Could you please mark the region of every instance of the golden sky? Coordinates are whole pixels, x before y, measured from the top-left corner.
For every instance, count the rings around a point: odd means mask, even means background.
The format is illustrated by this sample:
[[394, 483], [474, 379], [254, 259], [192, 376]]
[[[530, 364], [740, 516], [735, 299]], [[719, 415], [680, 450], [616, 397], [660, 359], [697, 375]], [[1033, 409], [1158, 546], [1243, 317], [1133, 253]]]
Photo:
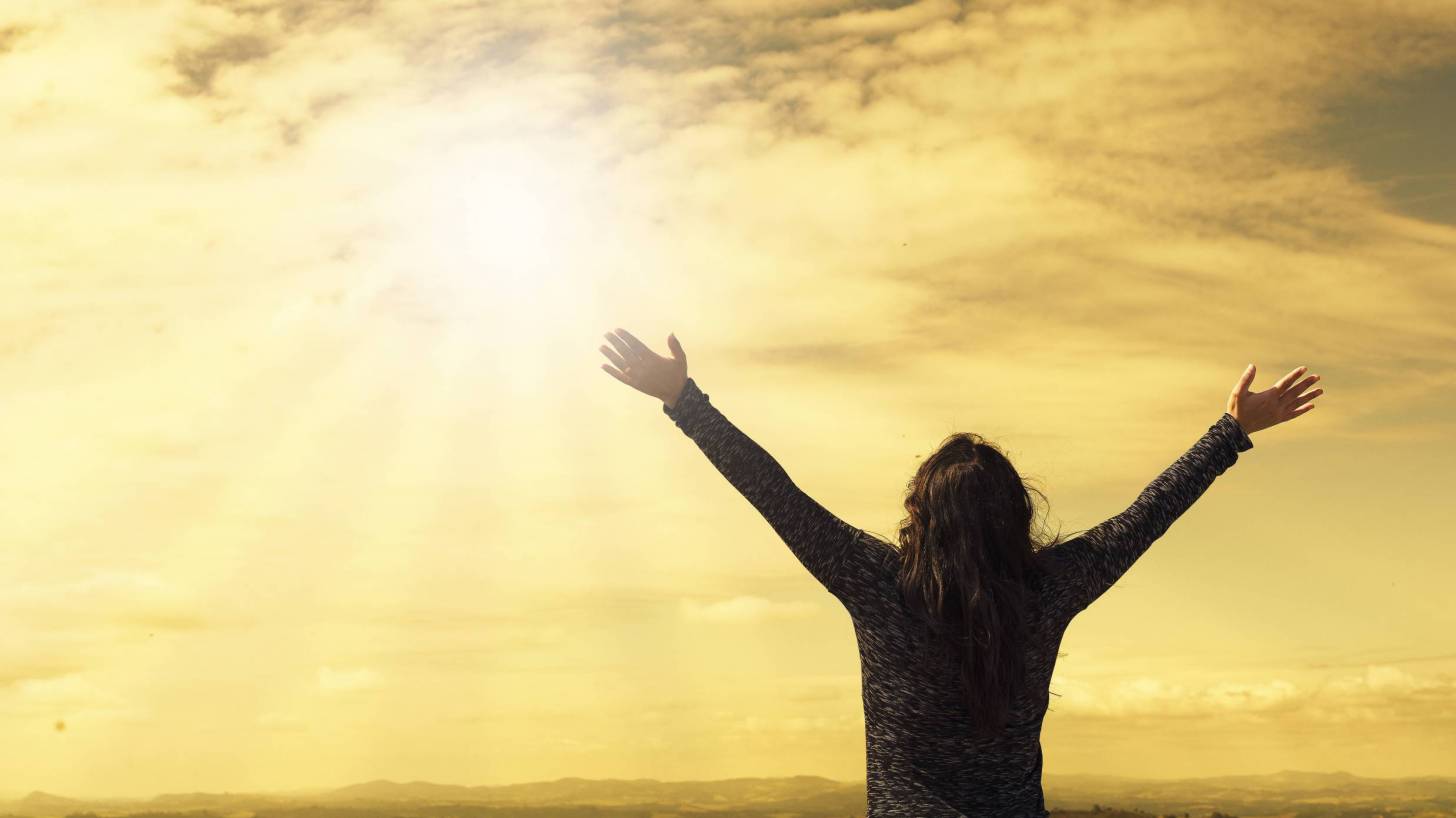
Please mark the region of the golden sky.
[[854, 525], [891, 536], [916, 459], [954, 430], [991, 437], [1051, 496], [1051, 525], [1079, 531], [1116, 512], [1215, 421], [1244, 365], [1258, 364], [1257, 390], [1305, 363], [1329, 392], [1305, 419], [1266, 432], [1117, 587], [1068, 630], [1043, 738], [1046, 772], [1166, 776], [1341, 769], [1365, 775], [1456, 774], [1456, 608], [1451, 601], [1456, 389], [1456, 165], [1448, 146], [1456, 100], [1456, 6], [1445, 0], [1164, 3], [1058, 0], [878, 4], [837, 0], [495, 2], [238, 0], [0, 1], [0, 452], [0, 582], [0, 746], [0, 788], [86, 795], [333, 786], [380, 777], [486, 785], [567, 776], [681, 779], [817, 774], [848, 780], [865, 774], [858, 662], [849, 617], [659, 409], [600, 370], [602, 332], [623, 326], [665, 354], [668, 331], [682, 339], [692, 377], [814, 497]]

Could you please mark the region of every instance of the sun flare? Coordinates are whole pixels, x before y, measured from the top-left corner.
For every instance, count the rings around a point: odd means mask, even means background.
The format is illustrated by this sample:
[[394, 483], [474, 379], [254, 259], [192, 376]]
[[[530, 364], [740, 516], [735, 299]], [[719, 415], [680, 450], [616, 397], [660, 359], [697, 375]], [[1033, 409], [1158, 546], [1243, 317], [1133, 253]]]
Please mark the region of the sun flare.
[[460, 147], [430, 159], [404, 182], [398, 200], [401, 223], [409, 244], [425, 250], [418, 286], [441, 303], [508, 314], [521, 305], [537, 303], [583, 270], [583, 236], [598, 226], [604, 215], [598, 205], [600, 180], [578, 147], [563, 140], [534, 139], [531, 143], [505, 142]]

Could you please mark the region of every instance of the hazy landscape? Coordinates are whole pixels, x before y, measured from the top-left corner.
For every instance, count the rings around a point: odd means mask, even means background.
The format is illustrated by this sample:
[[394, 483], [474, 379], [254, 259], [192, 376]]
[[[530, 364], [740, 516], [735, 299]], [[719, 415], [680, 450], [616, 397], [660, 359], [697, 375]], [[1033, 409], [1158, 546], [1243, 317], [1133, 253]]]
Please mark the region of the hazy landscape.
[[[841, 782], [814, 775], [779, 778], [741, 778], [711, 781], [677, 781], [569, 778], [499, 786], [466, 786], [377, 780], [334, 789], [264, 793], [168, 793], [145, 799], [72, 798], [40, 791], [0, 801], [0, 818], [54, 818], [186, 816], [190, 818], [372, 818], [376, 816], [409, 816], [413, 818], [480, 818], [608, 816], [627, 818], [673, 818], [692, 815], [804, 818], [864, 816], [866, 809], [864, 782]], [[1456, 777], [1367, 778], [1343, 772], [1319, 773], [1286, 770], [1271, 774], [1159, 780], [1089, 775], [1046, 776], [1047, 807], [1058, 816], [1176, 816], [1180, 818], [1432, 818], [1456, 816]]]
[[[1450, 499], [1456, 439], [1456, 0], [992, 0], [0, 0], [0, 498], [0, 818], [848, 818], [865, 815], [870, 738], [906, 758], [903, 724], [947, 735], [945, 685], [880, 685], [888, 641], [840, 590], [853, 549], [812, 550], [746, 482], [730, 480], [656, 392], [618, 381], [597, 349], [620, 327], [665, 357], [671, 332], [686, 352], [685, 376], [817, 506], [850, 528], [901, 546], [913, 478], [951, 434], [979, 435], [1014, 463], [1037, 509], [1028, 534], [1066, 539], [1127, 510], [1227, 412], [1246, 366], [1259, 393], [1299, 365], [1332, 393], [1297, 422], [1264, 425], [1211, 486], [1166, 494], [1182, 511], [1067, 628], [1019, 701], [1035, 704], [1047, 806], [1059, 818], [1456, 818], [1456, 503]], [[983, 535], [919, 574], [956, 600], [1012, 601]]]

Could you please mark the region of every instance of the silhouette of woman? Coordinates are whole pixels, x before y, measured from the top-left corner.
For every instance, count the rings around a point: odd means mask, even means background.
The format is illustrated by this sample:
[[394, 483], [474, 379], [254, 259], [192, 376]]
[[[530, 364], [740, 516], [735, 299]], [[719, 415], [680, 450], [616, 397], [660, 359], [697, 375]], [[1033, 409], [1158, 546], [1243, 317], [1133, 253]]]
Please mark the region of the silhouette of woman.
[[922, 463], [909, 483], [898, 546], [840, 520], [796, 486], [770, 455], [724, 417], [687, 373], [687, 357], [674, 334], [667, 339], [671, 357], [658, 356], [630, 333], [618, 327], [600, 348], [611, 363], [601, 367], [620, 381], [663, 402], [663, 410], [769, 523], [809, 573], [843, 604], [851, 617], [859, 645], [866, 738], [867, 818], [1045, 818], [1040, 733], [1058, 646], [1071, 619], [1103, 594], [1252, 442], [1247, 435], [1312, 411], [1317, 374], [1294, 383], [1307, 367], [1297, 367], [1261, 393], [1249, 391], [1256, 369], [1251, 363], [1237, 380], [1223, 413], [1192, 446], [1143, 489], [1127, 509], [1075, 537], [1045, 541], [1033, 535], [1031, 491], [999, 448], [972, 433], [952, 434]]

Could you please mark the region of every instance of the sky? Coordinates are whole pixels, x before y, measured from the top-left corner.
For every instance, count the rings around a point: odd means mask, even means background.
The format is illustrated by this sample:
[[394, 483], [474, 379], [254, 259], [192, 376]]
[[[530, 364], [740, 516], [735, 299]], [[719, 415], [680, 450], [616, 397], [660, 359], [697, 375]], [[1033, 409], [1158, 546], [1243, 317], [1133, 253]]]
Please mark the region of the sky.
[[1164, 777], [1327, 769], [1379, 776], [1456, 774], [1455, 507], [1448, 496], [1456, 454], [1456, 6], [1446, 0], [1294, 0], [1290, 2], [678, 0], [528, 2], [224, 0], [0, 1], [0, 495], [0, 745], [0, 797], [37, 789], [75, 796], [340, 786], [376, 778], [484, 785], [578, 777], [865, 776], [859, 665], [850, 618], [651, 399], [601, 371], [603, 333], [622, 326], [666, 356], [669, 331], [683, 342], [690, 376], [813, 497], [853, 525], [892, 538], [916, 461], [954, 431], [986, 435], [1049, 497], [1048, 527], [1080, 531], [1121, 510], [1219, 417], [1244, 366], [1257, 365], [1256, 391], [1301, 364], [1323, 378], [1316, 410], [1266, 431], [1116, 587], [1068, 628], [1043, 733], [1046, 772]]

